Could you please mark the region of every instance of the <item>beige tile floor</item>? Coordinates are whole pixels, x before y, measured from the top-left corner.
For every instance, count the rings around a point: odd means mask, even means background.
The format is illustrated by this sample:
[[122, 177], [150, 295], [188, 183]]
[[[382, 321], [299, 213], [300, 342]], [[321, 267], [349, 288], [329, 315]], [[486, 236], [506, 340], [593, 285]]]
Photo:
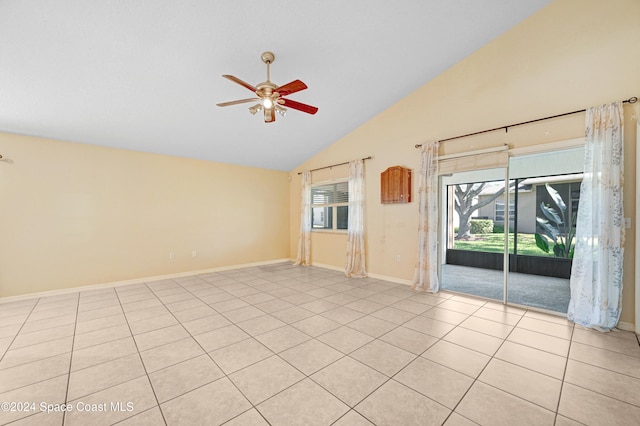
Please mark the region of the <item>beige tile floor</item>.
[[575, 327], [562, 318], [447, 293], [436, 295], [412, 292], [407, 286], [371, 279], [346, 279], [343, 274], [330, 270], [278, 264], [141, 284], [4, 303], [0, 303], [0, 403], [0, 424], [25, 425], [93, 425], [108, 424], [153, 425], [440, 425], [573, 425], [577, 424], [628, 425], [640, 423], [640, 349], [635, 334], [626, 332], [600, 333]]

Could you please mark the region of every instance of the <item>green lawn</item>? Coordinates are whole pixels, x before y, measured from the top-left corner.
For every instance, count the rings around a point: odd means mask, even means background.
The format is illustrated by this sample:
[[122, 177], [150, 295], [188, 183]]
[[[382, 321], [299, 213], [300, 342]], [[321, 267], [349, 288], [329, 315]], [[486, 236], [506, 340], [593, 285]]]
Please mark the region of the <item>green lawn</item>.
[[[502, 253], [504, 250], [504, 234], [490, 234], [473, 234], [474, 240], [455, 240], [453, 249], [490, 252], [497, 252]], [[550, 253], [545, 253], [536, 246], [534, 234], [518, 234], [518, 254], [524, 255], [543, 256], [553, 257], [553, 243], [550, 244]], [[509, 234], [510, 239], [509, 244], [509, 253], [513, 254], [513, 234]]]

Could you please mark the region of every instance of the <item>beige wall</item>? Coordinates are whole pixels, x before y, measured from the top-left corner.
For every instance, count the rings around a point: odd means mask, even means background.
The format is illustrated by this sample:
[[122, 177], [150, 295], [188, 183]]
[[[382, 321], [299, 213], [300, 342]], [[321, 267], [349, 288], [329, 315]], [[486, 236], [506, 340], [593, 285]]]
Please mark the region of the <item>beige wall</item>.
[[[0, 239], [0, 297], [234, 265], [289, 258], [289, 185], [287, 173], [275, 171], [114, 149], [0, 133], [0, 153], [12, 162], [0, 162]], [[170, 261], [169, 252], [175, 252], [175, 259]]]
[[[636, 0], [558, 0], [493, 41], [292, 171], [291, 212], [291, 252], [295, 256], [299, 231], [300, 180], [295, 172], [372, 155], [373, 159], [366, 162], [367, 190], [367, 259], [369, 272], [406, 280], [412, 279], [417, 246], [417, 202], [401, 205], [382, 205], [379, 201], [379, 176], [388, 166], [399, 165], [419, 170], [419, 153], [414, 144], [453, 136], [580, 109], [640, 95], [640, 24], [640, 2]], [[444, 143], [440, 153], [445, 154], [484, 148], [509, 143], [513, 148], [575, 138], [584, 135], [584, 114], [510, 129], [508, 133], [498, 132]], [[343, 268], [346, 236], [314, 233], [312, 240], [312, 261]], [[634, 272], [635, 241], [628, 237], [625, 255], [625, 271], [622, 322], [634, 323]], [[625, 182], [635, 182], [635, 123], [631, 115], [640, 116], [639, 104], [625, 107]], [[629, 183], [625, 188], [625, 216], [634, 217], [635, 187]]]

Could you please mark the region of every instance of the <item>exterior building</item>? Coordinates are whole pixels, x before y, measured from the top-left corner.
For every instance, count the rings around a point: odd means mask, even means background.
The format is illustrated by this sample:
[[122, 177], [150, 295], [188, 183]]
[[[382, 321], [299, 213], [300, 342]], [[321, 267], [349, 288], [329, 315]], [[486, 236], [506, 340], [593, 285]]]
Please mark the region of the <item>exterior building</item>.
[[[509, 214], [509, 229], [513, 231], [517, 212], [517, 233], [536, 233], [536, 217], [544, 217], [540, 207], [541, 202], [558, 209], [545, 187], [547, 183], [557, 191], [567, 206], [567, 212], [564, 216], [575, 226], [574, 216], [577, 212], [582, 174], [572, 174], [567, 175], [531, 178], [520, 180], [517, 198], [517, 210], [515, 203], [515, 191], [510, 191]], [[484, 218], [493, 220], [495, 225], [504, 225], [505, 208], [503, 195], [477, 210], [475, 218]], [[503, 187], [502, 182], [498, 183], [488, 183], [478, 198], [479, 203], [492, 196]]]

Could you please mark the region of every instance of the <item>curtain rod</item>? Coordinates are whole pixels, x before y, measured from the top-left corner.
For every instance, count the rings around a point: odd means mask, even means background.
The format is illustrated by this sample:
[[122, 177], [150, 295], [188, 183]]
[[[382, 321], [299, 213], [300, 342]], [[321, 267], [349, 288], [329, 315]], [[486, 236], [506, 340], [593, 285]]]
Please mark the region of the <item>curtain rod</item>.
[[[462, 138], [476, 135], [495, 131], [503, 129], [508, 133], [508, 128], [537, 122], [560, 117], [574, 114], [584, 112], [586, 111], [586, 109], [582, 109], [574, 111], [556, 115], [546, 117], [528, 121], [503, 126], [481, 131], [476, 132], [462, 135], [439, 140], [438, 142], [443, 142]], [[628, 103], [632, 104], [638, 101], [638, 97], [632, 97], [621, 102]], [[416, 144], [414, 148], [420, 148], [424, 144]]]
[[[338, 166], [345, 165], [349, 164], [349, 162], [342, 162], [344, 163], [339, 163], [310, 170], [308, 171], [310, 172], [330, 168]], [[367, 156], [369, 157], [362, 158], [363, 161], [372, 159], [372, 156]], [[298, 175], [301, 175], [302, 173], [303, 172], [298, 172]]]

